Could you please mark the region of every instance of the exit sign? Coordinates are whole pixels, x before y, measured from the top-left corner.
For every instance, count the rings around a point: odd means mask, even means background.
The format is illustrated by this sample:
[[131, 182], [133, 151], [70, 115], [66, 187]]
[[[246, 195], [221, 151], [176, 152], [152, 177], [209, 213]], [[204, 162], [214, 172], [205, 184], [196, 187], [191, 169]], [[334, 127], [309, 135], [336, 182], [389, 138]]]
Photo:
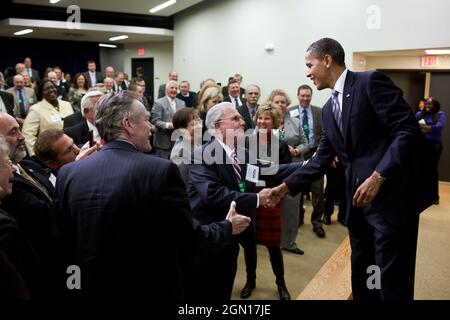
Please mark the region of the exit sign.
[[438, 56], [422, 56], [421, 61], [421, 65], [423, 68], [438, 67]]
[[145, 54], [145, 49], [141, 48], [137, 50], [137, 54], [140, 56], [144, 56]]

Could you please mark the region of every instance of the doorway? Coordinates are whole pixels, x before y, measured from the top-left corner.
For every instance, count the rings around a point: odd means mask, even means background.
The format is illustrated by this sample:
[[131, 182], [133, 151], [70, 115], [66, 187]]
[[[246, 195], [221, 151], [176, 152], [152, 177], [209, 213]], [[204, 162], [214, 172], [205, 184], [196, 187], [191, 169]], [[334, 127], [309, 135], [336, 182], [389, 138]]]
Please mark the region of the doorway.
[[[154, 58], [131, 58], [132, 72], [132, 77], [136, 77], [138, 76], [144, 79], [146, 85], [146, 89], [144, 94], [148, 101], [150, 108], [153, 106], [154, 98], [153, 82], [154, 76]], [[136, 72], [139, 71], [139, 74]]]

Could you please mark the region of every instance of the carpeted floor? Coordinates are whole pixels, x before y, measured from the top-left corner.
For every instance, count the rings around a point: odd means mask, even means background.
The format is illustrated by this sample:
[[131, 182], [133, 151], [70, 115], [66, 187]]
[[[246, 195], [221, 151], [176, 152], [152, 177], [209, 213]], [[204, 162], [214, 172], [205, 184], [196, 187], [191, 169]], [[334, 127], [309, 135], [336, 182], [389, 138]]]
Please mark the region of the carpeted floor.
[[[420, 222], [416, 270], [416, 278], [415, 299], [450, 299], [450, 188], [450, 184], [441, 184], [440, 191], [441, 200], [439, 205], [431, 207], [422, 214]], [[327, 236], [323, 239], [319, 238], [312, 232], [312, 227], [309, 221], [312, 208], [310, 202], [306, 201], [305, 225], [300, 227], [297, 243], [300, 248], [305, 251], [304, 255], [297, 255], [283, 251], [285, 270], [285, 278], [291, 297], [295, 299], [337, 248], [347, 233], [346, 228], [336, 221], [336, 213], [332, 218], [332, 224], [324, 227]], [[279, 298], [266, 247], [258, 246], [257, 286], [249, 300], [278, 300]], [[246, 276], [242, 247], [241, 249], [238, 264], [238, 270], [233, 291], [232, 300], [240, 300], [239, 293], [245, 283]]]

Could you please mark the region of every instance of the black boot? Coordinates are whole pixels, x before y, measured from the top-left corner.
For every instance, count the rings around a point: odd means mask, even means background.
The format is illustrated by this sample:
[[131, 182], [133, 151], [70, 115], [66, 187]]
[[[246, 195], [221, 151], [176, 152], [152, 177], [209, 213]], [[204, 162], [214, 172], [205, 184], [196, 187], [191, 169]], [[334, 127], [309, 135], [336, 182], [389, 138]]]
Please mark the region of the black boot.
[[291, 297], [287, 289], [285, 284], [283, 283], [284, 284], [279, 284], [277, 285], [280, 298], [280, 300], [291, 300]]
[[247, 279], [247, 281], [245, 285], [240, 294], [241, 299], [245, 299], [251, 296], [252, 292], [255, 288], [256, 285], [255, 280], [256, 279]]

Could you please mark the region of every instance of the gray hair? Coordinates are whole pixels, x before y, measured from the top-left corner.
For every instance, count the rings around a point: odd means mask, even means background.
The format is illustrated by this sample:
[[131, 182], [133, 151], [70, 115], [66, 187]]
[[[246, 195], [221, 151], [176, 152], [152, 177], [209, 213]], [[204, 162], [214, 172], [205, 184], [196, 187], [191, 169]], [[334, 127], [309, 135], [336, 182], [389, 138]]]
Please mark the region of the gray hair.
[[178, 82], [173, 80], [169, 80], [166, 84], [166, 88], [167, 88], [171, 85], [169, 84], [174, 84], [178, 87], [177, 88], [179, 87]]
[[104, 95], [102, 94], [104, 93], [98, 90], [91, 90], [93, 91], [88, 91], [88, 92], [81, 100], [81, 113], [83, 117], [85, 117], [84, 110], [86, 109], [93, 110], [95, 106], [95, 103], [92, 102], [92, 98], [95, 97]]
[[229, 102], [223, 102], [214, 106], [208, 111], [206, 116], [205, 123], [208, 129], [215, 129], [215, 124], [222, 120], [224, 111], [229, 108], [235, 108], [233, 104]]
[[255, 84], [251, 84], [247, 86], [245, 90], [245, 93], [249, 92], [248, 91], [249, 89], [253, 87], [258, 89], [259, 93], [261, 93], [261, 90], [259, 86]]
[[124, 131], [122, 124], [122, 120], [127, 117], [133, 120], [137, 118], [139, 114], [138, 101], [139, 97], [136, 93], [126, 90], [116, 93], [109, 93], [101, 97], [97, 104], [95, 115], [95, 124], [101, 137], [107, 142], [118, 139]]

